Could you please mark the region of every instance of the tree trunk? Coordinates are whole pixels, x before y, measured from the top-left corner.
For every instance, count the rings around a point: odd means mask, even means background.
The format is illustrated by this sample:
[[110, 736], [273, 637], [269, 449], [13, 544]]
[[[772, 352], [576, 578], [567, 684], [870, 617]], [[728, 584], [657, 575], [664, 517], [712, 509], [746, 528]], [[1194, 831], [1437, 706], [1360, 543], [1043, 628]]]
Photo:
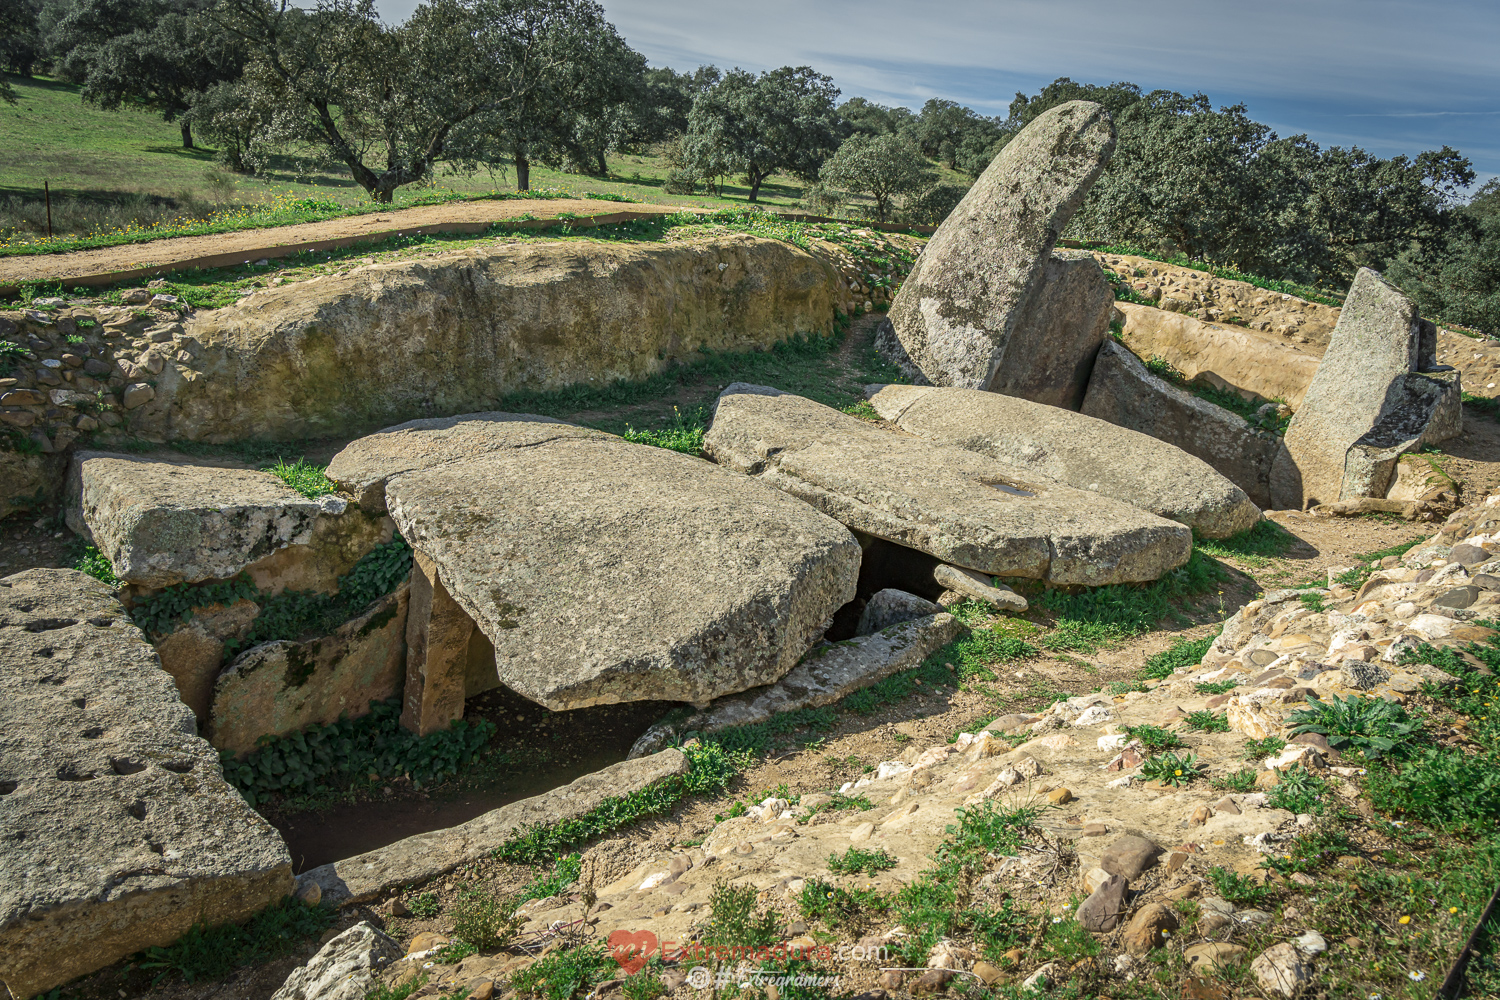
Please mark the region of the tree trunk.
[[184, 120], [180, 125], [183, 149], [195, 149], [191, 128], [191, 125]]
[[604, 152], [601, 150], [596, 153], [598, 171], [597, 176], [604, 179], [608, 179], [608, 169]]
[[748, 201], [754, 204], [757, 200], [758, 194], [762, 179], [758, 174], [751, 173], [750, 178], [751, 186]]
[[529, 178], [530, 163], [527, 154], [518, 151], [513, 159], [517, 177], [518, 191], [529, 191], [530, 187]]

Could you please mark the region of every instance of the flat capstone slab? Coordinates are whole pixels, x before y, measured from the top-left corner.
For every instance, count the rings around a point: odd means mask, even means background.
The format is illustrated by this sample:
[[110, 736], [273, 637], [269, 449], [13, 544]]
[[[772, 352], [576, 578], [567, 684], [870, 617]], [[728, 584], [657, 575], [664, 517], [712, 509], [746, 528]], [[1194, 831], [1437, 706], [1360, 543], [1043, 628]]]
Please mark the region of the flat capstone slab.
[[857, 531], [933, 555], [947, 563], [993, 575], [1039, 579], [1055, 585], [1100, 585], [1154, 580], [1190, 558], [1191, 529], [1103, 495], [1070, 488], [964, 448], [932, 442], [870, 424], [813, 401], [764, 386], [735, 383], [722, 392], [703, 448], [719, 464], [756, 478], [806, 502]]
[[866, 387], [873, 409], [900, 428], [920, 437], [973, 451], [1066, 486], [1101, 494], [1185, 525], [1210, 538], [1228, 537], [1253, 528], [1261, 514], [1246, 493], [1203, 461], [1170, 444], [1090, 416], [997, 393], [955, 388], [888, 385]]
[[[859, 542], [838, 522], [783, 494], [696, 458], [565, 425], [513, 415], [478, 414], [440, 426], [396, 428], [353, 443], [330, 464], [330, 477], [361, 495], [383, 480], [386, 505], [405, 539], [436, 564], [441, 583], [493, 643], [499, 681], [553, 711], [653, 698], [705, 704], [714, 698], [776, 681], [821, 634], [835, 611], [854, 597], [860, 559]], [[442, 443], [467, 438], [463, 449]]]
[[227, 579], [264, 557], [287, 546], [309, 544], [320, 518], [342, 515], [349, 503], [336, 495], [307, 499], [269, 472], [190, 465], [119, 454], [83, 452], [75, 456], [69, 480], [68, 524], [77, 532], [90, 539], [111, 562], [119, 579], [150, 589], [186, 582]]
[[217, 751], [197, 735], [193, 712], [179, 699], [174, 682], [108, 586], [73, 570], [34, 569], [0, 579], [0, 900], [0, 981], [11, 997], [30, 998], [150, 946], [167, 946], [201, 920], [210, 924], [243, 920], [292, 891], [291, 859], [281, 837], [223, 778]]

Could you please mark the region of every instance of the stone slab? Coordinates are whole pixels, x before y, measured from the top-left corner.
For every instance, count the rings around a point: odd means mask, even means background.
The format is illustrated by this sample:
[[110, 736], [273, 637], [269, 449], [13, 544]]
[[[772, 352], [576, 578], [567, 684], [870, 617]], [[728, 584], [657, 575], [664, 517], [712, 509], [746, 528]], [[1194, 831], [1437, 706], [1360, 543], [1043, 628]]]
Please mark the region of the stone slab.
[[612, 436], [541, 415], [488, 411], [450, 417], [418, 419], [390, 427], [352, 442], [332, 459], [325, 474], [343, 490], [357, 498], [363, 510], [373, 513], [386, 513], [385, 487], [390, 478], [404, 473], [462, 460], [497, 451], [534, 447], [561, 439], [604, 439]]
[[1041, 579], [1053, 584], [1097, 585], [1152, 580], [1189, 558], [1191, 530], [1113, 499], [1067, 487], [971, 451], [880, 428], [807, 399], [767, 387], [735, 383], [720, 395], [704, 448], [718, 463], [781, 489], [859, 531], [984, 574]]
[[542, 421], [527, 430], [483, 416], [463, 434], [493, 434], [500, 444], [488, 451], [475, 447], [454, 455], [422, 444], [422, 430], [406, 434], [404, 455], [385, 433], [353, 443], [332, 463], [337, 476], [363, 462], [365, 481], [375, 481], [380, 460], [405, 470], [388, 476], [385, 493], [392, 515], [409, 544], [434, 562], [440, 582], [494, 646], [498, 680], [554, 711], [631, 700], [663, 699], [698, 703], [777, 680], [822, 633], [835, 610], [853, 598], [861, 553], [856, 539], [837, 522], [780, 493], [693, 457], [596, 433], [574, 434]]
[[1107, 110], [1092, 102], [1072, 101], [1042, 113], [1006, 145], [935, 232], [894, 300], [879, 343], [914, 382], [978, 389], [990, 388], [998, 373], [1019, 384], [1035, 385], [1032, 368], [1036, 345], [1019, 343], [1012, 354], [1010, 341], [1032, 309], [1052, 259], [1052, 248], [1115, 149], [1115, 130]]
[[866, 388], [875, 411], [903, 430], [930, 440], [962, 447], [1073, 488], [1092, 491], [1186, 525], [1207, 537], [1226, 537], [1250, 529], [1261, 515], [1246, 493], [1207, 463], [1173, 444], [1096, 417], [996, 394], [960, 389], [892, 385]]
[[1271, 506], [1270, 474], [1280, 442], [1275, 436], [1255, 429], [1241, 417], [1178, 388], [1153, 375], [1133, 353], [1112, 341], [1106, 341], [1099, 352], [1081, 414], [1146, 434], [1204, 462], [1249, 497], [1256, 506], [1265, 509]]
[[69, 481], [68, 526], [91, 540], [111, 562], [119, 579], [143, 587], [157, 588], [185, 582], [227, 579], [281, 548], [311, 543], [320, 519], [343, 515], [349, 503], [338, 495], [307, 499], [267, 472], [206, 467], [97, 452], [82, 452], [75, 456]]
[[777, 683], [716, 700], [707, 710], [676, 724], [656, 724], [638, 739], [629, 754], [634, 759], [659, 750], [680, 735], [692, 732], [714, 732], [733, 726], [748, 725], [766, 721], [778, 713], [830, 705], [893, 674], [919, 665], [927, 656], [957, 639], [965, 627], [950, 614], [938, 613], [892, 625], [879, 632], [815, 648], [798, 665]]
[[557, 823], [582, 816], [610, 798], [623, 796], [674, 776], [686, 774], [690, 768], [686, 756], [679, 750], [667, 749], [648, 757], [616, 763], [548, 792], [502, 806], [461, 825], [410, 837], [366, 854], [314, 868], [297, 876], [297, 889], [316, 883], [325, 904], [341, 906], [369, 901], [393, 889], [442, 875], [460, 866], [489, 856], [514, 834], [532, 825]]
[[0, 844], [0, 980], [14, 998], [29, 998], [147, 947], [170, 944], [198, 922], [241, 921], [292, 891], [291, 860], [280, 835], [223, 779], [216, 750], [196, 735], [193, 714], [178, 698], [174, 684], [109, 587], [76, 571], [35, 569], [0, 579]]
[[1319, 368], [1287, 431], [1273, 470], [1272, 493], [1278, 507], [1298, 509], [1363, 496], [1384, 496], [1395, 478], [1395, 466], [1402, 454], [1461, 432], [1461, 388], [1456, 370], [1437, 370], [1435, 355], [1436, 327], [1421, 319], [1415, 304], [1376, 272], [1364, 267], [1357, 272]]
[[342, 716], [357, 717], [367, 714], [371, 700], [383, 701], [399, 695], [405, 673], [405, 635], [409, 589], [405, 584], [327, 636], [304, 643], [281, 641], [262, 644], [240, 654], [217, 677], [212, 688], [212, 707], [208, 729], [209, 740], [216, 748], [243, 755], [254, 750], [261, 735], [287, 735], [311, 726], [332, 723]]
[[1053, 251], [1044, 264], [1041, 280], [1007, 342], [1004, 354], [988, 387], [991, 392], [1075, 411], [1081, 406], [1098, 349], [1108, 333], [1115, 302], [1113, 290], [1092, 254], [1081, 251]]

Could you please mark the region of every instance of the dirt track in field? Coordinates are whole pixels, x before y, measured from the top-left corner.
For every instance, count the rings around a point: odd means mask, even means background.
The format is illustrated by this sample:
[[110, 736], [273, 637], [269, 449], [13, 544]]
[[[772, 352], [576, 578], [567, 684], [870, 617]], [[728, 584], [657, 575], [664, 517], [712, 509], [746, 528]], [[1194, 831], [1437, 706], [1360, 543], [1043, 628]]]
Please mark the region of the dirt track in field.
[[358, 236], [393, 231], [411, 231], [447, 223], [503, 221], [529, 213], [538, 218], [556, 218], [561, 212], [586, 217], [609, 215], [623, 211], [672, 213], [690, 209], [680, 205], [622, 203], [579, 199], [548, 199], [542, 200], [471, 201], [379, 212], [316, 222], [252, 229], [220, 234], [167, 238], [143, 243], [54, 254], [0, 258], [0, 282], [11, 283], [54, 280], [145, 267], [158, 267], [218, 254], [253, 251], [301, 243]]

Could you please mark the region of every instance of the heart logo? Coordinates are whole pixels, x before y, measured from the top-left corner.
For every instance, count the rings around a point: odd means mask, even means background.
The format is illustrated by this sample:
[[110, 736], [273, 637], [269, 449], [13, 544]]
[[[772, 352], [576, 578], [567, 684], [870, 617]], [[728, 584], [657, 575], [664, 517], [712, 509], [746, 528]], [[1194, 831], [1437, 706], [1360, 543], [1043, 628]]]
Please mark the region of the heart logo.
[[636, 931], [616, 930], [610, 934], [607, 940], [611, 954], [626, 973], [632, 975], [645, 966], [649, 957], [658, 948], [658, 939], [655, 934], [649, 931]]

